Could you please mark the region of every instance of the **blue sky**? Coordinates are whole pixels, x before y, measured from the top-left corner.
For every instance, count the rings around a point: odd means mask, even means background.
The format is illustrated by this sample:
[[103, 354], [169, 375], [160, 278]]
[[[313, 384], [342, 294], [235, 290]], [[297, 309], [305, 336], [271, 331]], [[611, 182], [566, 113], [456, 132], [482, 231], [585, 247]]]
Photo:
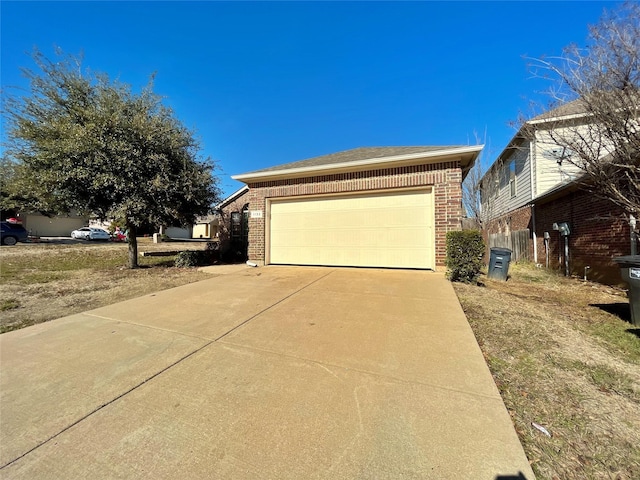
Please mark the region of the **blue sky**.
[[528, 73], [526, 56], [558, 55], [568, 43], [584, 44], [588, 25], [597, 22], [604, 8], [614, 8], [614, 2], [350, 2], [38, 2], [1, 1], [1, 87], [27, 85], [18, 68], [34, 66], [27, 54], [36, 46], [50, 57], [56, 45], [68, 53], [83, 52], [86, 66], [139, 88], [157, 71], [155, 89], [185, 125], [197, 131], [203, 147], [202, 154], [217, 160], [223, 193], [228, 194], [241, 187], [230, 175], [363, 146], [455, 145], [476, 144], [475, 133], [487, 141], [484, 162], [493, 161], [516, 131], [509, 125], [521, 113], [530, 113], [530, 101], [545, 101], [540, 92], [548, 85]]

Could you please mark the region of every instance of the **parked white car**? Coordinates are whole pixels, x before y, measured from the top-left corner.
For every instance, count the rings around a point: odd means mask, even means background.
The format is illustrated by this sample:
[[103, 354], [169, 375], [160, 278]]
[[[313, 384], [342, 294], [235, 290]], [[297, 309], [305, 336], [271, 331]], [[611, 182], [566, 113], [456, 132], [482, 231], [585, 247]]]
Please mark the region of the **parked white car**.
[[89, 227], [82, 227], [82, 228], [75, 230], [71, 232], [71, 238], [77, 239], [92, 240], [102, 240], [107, 241], [111, 239], [109, 233], [102, 229]]

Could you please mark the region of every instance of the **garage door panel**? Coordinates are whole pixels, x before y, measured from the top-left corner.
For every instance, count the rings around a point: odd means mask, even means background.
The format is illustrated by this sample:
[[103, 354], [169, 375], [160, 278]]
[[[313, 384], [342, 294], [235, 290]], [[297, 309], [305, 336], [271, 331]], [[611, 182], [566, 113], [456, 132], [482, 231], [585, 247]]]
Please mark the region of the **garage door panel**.
[[434, 231], [432, 195], [430, 191], [416, 191], [283, 200], [271, 202], [270, 217], [270, 263], [322, 265], [396, 267], [403, 268], [433, 268], [434, 248]]

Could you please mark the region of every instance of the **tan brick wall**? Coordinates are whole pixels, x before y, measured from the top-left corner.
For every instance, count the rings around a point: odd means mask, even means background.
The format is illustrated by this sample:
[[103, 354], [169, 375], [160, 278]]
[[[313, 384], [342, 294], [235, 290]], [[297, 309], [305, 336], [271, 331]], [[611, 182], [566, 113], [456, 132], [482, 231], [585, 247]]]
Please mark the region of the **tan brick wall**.
[[427, 186], [433, 187], [435, 206], [435, 253], [437, 266], [443, 266], [446, 254], [446, 233], [451, 230], [460, 230], [462, 214], [462, 172], [458, 161], [434, 164], [402, 167], [369, 171], [262, 182], [249, 184], [249, 198], [250, 210], [260, 210], [264, 212], [263, 218], [249, 218], [249, 260], [260, 263], [265, 261], [265, 232], [267, 199], [296, 196], [370, 191]]

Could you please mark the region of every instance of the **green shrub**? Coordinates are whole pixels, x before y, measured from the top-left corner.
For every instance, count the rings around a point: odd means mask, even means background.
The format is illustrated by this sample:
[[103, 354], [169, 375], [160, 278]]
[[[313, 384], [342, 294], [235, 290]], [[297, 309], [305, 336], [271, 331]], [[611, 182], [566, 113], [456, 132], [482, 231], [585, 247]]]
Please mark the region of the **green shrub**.
[[467, 283], [476, 283], [480, 274], [483, 264], [482, 259], [485, 252], [485, 244], [483, 240], [481, 232], [474, 230], [464, 230], [462, 231], [451, 231], [447, 233], [446, 240], [446, 257], [445, 264], [447, 268], [447, 277], [449, 280]]
[[199, 266], [210, 265], [213, 259], [211, 251], [201, 250], [196, 250], [192, 251], [185, 251], [181, 252], [176, 256], [175, 263], [175, 267], [195, 267]]

